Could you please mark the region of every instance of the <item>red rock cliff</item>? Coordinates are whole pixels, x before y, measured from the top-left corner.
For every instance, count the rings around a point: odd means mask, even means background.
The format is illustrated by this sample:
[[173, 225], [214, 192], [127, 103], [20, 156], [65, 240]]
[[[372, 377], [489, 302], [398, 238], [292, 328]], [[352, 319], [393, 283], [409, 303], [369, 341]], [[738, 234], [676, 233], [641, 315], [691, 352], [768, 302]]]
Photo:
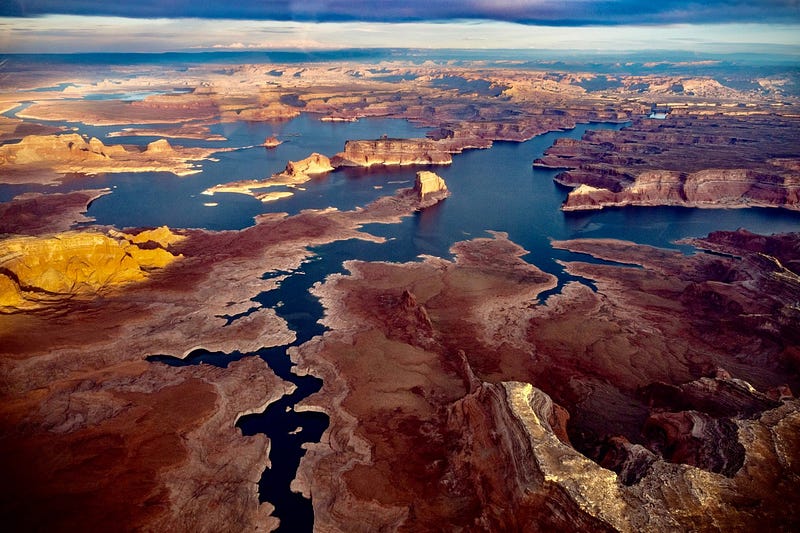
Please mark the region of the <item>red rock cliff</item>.
[[415, 165], [448, 164], [452, 163], [452, 156], [439, 142], [428, 139], [381, 139], [379, 140], [355, 140], [347, 141], [343, 151], [333, 157], [330, 161], [334, 167], [349, 166], [359, 166], [368, 167], [376, 165]]

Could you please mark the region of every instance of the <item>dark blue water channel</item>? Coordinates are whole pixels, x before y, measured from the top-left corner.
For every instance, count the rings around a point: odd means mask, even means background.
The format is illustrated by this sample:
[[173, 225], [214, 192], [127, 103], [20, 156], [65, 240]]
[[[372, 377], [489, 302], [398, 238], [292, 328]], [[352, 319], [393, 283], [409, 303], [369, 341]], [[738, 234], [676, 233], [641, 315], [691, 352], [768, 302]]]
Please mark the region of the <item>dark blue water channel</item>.
[[[454, 194], [445, 201], [394, 224], [371, 224], [364, 230], [387, 239], [385, 243], [348, 240], [314, 248], [315, 256], [280, 282], [277, 289], [257, 296], [258, 301], [276, 311], [297, 334], [296, 346], [323, 332], [321, 304], [308, 291], [313, 284], [342, 269], [343, 261], [351, 259], [403, 262], [417, 260], [420, 253], [449, 258], [449, 249], [456, 241], [485, 236], [487, 230], [503, 231], [530, 252], [525, 259], [559, 278], [559, 287], [573, 279], [558, 265], [558, 260], [587, 260], [586, 256], [552, 249], [550, 241], [586, 237], [618, 238], [657, 246], [679, 248], [672, 241], [685, 237], [702, 236], [714, 230], [745, 228], [758, 233], [800, 231], [800, 214], [779, 209], [705, 210], [682, 208], [627, 208], [567, 214], [558, 209], [568, 191], [551, 180], [558, 172], [531, 168], [531, 163], [559, 137], [579, 138], [587, 129], [620, 128], [618, 124], [582, 125], [571, 131], [546, 134], [524, 143], [497, 142], [492, 149], [468, 151], [455, 157], [451, 166], [436, 168]], [[212, 131], [228, 138], [225, 142], [170, 140], [175, 144], [198, 146], [245, 147], [260, 144], [266, 136], [275, 134], [285, 143], [270, 151], [260, 147], [217, 153], [217, 161], [204, 162], [200, 174], [180, 178], [164, 173], [119, 174], [93, 177], [77, 177], [49, 191], [109, 187], [114, 192], [95, 201], [88, 211], [100, 223], [119, 227], [168, 225], [175, 228], [240, 229], [253, 224], [253, 216], [266, 212], [298, 213], [301, 209], [330, 207], [351, 209], [410, 185], [418, 168], [387, 168], [339, 170], [312, 180], [290, 198], [267, 204], [239, 194], [200, 195], [209, 186], [235, 180], [266, 177], [282, 169], [288, 160], [298, 160], [316, 151], [330, 156], [341, 150], [347, 138], [420, 137], [425, 132], [402, 120], [372, 119], [349, 123], [324, 123], [304, 114], [294, 120], [277, 123], [234, 123], [212, 126]], [[260, 484], [261, 499], [275, 504], [282, 531], [311, 531], [313, 524], [312, 503], [289, 490], [306, 443], [318, 441], [328, 422], [322, 413], [296, 412], [292, 406], [321, 387], [319, 378], [295, 376], [284, 346], [247, 354], [194, 353], [184, 360], [156, 355], [149, 360], [178, 365], [205, 363], [225, 366], [232, 360], [254, 355], [262, 357], [279, 377], [296, 385], [297, 391], [269, 406], [264, 413], [243, 417], [238, 424], [244, 434], [266, 433], [272, 442], [271, 468], [265, 471]], [[106, 138], [107, 133], [120, 127], [93, 127], [73, 123], [80, 133], [101, 137], [105, 142], [144, 144], [155, 139], [144, 137]], [[0, 186], [0, 202], [8, 199], [25, 188]]]

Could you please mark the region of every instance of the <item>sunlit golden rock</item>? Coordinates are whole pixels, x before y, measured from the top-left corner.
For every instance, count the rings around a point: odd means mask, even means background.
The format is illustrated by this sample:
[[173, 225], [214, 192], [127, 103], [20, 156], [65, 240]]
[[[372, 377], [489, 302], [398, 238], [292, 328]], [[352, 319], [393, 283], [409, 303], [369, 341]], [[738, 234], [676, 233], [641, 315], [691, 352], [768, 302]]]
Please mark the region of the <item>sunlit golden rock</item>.
[[[149, 270], [164, 267], [178, 258], [163, 248], [141, 248], [127, 240], [108, 236], [100, 233], [73, 232], [59, 234], [49, 237], [17, 237], [0, 242], [0, 267], [4, 274], [0, 276], [0, 309], [9, 312], [75, 296], [90, 295], [109, 289], [145, 280]], [[155, 231], [158, 238], [166, 239], [164, 233], [169, 231], [161, 228]]]
[[425, 198], [430, 196], [448, 192], [447, 186], [445, 182], [441, 177], [434, 173], [429, 171], [419, 171], [416, 175], [414, 190], [420, 200], [424, 200]]

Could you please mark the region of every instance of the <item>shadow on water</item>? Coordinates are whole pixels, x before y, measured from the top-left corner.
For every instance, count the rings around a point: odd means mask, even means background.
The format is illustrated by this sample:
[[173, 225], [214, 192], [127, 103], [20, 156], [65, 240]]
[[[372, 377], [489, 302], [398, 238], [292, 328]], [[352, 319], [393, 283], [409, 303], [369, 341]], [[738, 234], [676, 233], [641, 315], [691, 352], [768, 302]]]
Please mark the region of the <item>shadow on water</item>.
[[[244, 435], [265, 434], [270, 438], [270, 467], [265, 470], [259, 483], [259, 499], [275, 505], [274, 515], [280, 519], [279, 531], [311, 531], [313, 527], [313, 509], [310, 500], [290, 490], [290, 485], [296, 474], [299, 463], [305, 452], [302, 446], [306, 443], [319, 441], [328, 424], [328, 416], [319, 412], [294, 410], [295, 404], [321, 389], [322, 380], [312, 376], [298, 376], [292, 372], [293, 365], [287, 353], [288, 345], [258, 350], [253, 354], [210, 352], [202, 349], [196, 350], [184, 359], [161, 355], [149, 356], [148, 361], [177, 366], [208, 364], [226, 368], [230, 362], [249, 356], [260, 356], [278, 377], [295, 385], [295, 391], [269, 405], [264, 412], [241, 417], [237, 424]], [[308, 261], [309, 272], [299, 271], [288, 275], [275, 290], [263, 293], [257, 297], [258, 302], [274, 309], [297, 334], [297, 339], [289, 346], [297, 346], [324, 332], [324, 327], [318, 323], [323, 311], [320, 302], [308, 292], [313, 283], [324, 278], [329, 272], [328, 263], [323, 261]], [[270, 272], [267, 277], [276, 275]]]
[[300, 494], [291, 491], [290, 485], [296, 474], [301, 459], [305, 453], [303, 445], [310, 442], [319, 442], [328, 424], [328, 416], [323, 413], [311, 411], [295, 411], [294, 407], [299, 401], [320, 390], [323, 381], [312, 376], [298, 376], [291, 371], [293, 366], [286, 352], [286, 347], [278, 347], [258, 351], [259, 355], [281, 379], [293, 383], [296, 387], [294, 392], [269, 405], [263, 413], [244, 416], [236, 423], [245, 435], [266, 434], [270, 439], [270, 467], [265, 470], [259, 483], [259, 500], [272, 503], [275, 507], [274, 515], [280, 519], [279, 531], [309, 531], [313, 529], [314, 516], [311, 501]]

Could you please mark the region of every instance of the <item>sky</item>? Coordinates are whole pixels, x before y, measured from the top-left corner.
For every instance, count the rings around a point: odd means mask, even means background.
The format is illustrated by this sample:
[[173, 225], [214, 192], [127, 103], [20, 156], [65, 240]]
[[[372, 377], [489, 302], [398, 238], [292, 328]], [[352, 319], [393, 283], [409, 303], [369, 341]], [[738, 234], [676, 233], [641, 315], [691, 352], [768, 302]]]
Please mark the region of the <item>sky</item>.
[[153, 52], [199, 50], [322, 49], [362, 47], [570, 49], [607, 51], [655, 49], [662, 50], [702, 50], [710, 53], [779, 51], [800, 56], [800, 0], [391, 0], [224, 0], [0, 0], [0, 52], [30, 53], [119, 51], [126, 52]]

